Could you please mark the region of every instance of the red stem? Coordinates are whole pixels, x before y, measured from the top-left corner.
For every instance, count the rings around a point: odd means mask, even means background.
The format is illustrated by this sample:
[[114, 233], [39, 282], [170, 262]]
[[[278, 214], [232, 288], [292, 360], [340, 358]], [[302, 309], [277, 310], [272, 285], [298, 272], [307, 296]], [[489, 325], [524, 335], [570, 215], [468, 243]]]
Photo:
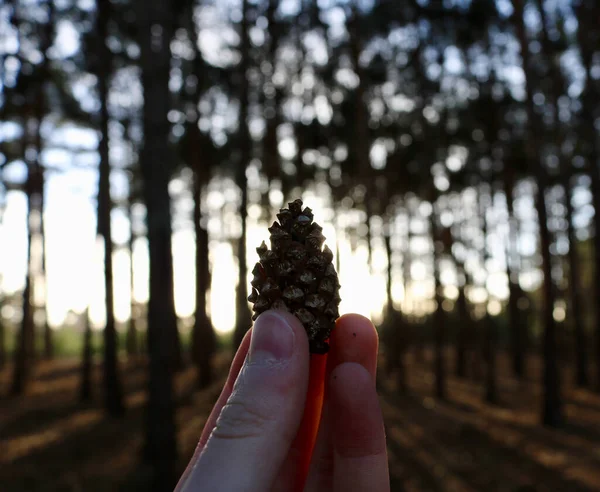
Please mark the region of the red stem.
[[302, 420], [296, 440], [297, 445], [300, 452], [296, 478], [293, 490], [295, 492], [303, 492], [307, 478], [313, 451], [318, 433], [323, 405], [325, 385], [325, 376], [327, 359], [327, 355], [311, 354], [310, 359], [309, 381], [306, 401]]

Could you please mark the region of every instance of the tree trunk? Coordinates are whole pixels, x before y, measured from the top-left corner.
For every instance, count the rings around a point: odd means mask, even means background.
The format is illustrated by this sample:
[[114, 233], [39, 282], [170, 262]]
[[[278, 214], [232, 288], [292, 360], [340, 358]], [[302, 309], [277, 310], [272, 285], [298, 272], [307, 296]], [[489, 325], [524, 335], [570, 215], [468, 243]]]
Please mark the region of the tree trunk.
[[536, 175], [538, 190], [536, 194], [535, 201], [540, 231], [540, 247], [542, 258], [542, 268], [544, 277], [543, 290], [543, 334], [542, 351], [544, 363], [543, 378], [544, 395], [542, 410], [542, 420], [544, 425], [555, 427], [559, 426], [563, 423], [562, 406], [560, 391], [560, 378], [557, 362], [557, 352], [556, 327], [553, 315], [554, 305], [554, 287], [552, 277], [552, 270], [550, 248], [551, 242], [545, 198], [548, 177], [542, 161], [536, 151], [539, 147], [538, 136], [541, 132], [533, 101], [533, 90], [532, 83], [534, 76], [531, 69], [528, 42], [524, 24], [523, 5], [520, 0], [513, 0], [513, 4], [525, 75], [526, 108], [528, 117], [528, 135], [527, 150], [529, 162], [535, 163]]
[[[41, 167], [38, 160], [41, 152], [42, 145], [40, 128], [42, 115], [38, 113], [36, 129], [34, 137], [36, 154], [36, 160], [28, 163], [28, 174], [25, 189], [27, 200], [27, 251], [25, 287], [23, 291], [22, 300], [23, 315], [14, 353], [15, 360], [11, 392], [14, 396], [24, 392], [29, 378], [30, 369], [34, 356], [35, 323], [34, 316], [35, 309], [34, 300], [34, 289], [35, 283], [34, 260], [32, 256], [32, 240], [37, 235], [39, 227], [35, 225], [35, 211], [39, 209], [40, 198], [39, 193], [41, 187], [43, 193], [43, 180]], [[36, 104], [37, 112], [42, 104], [42, 95], [41, 88], [38, 93], [38, 100]]]
[[[540, 233], [544, 279], [543, 291], [544, 295], [544, 318], [543, 349], [544, 369], [543, 373], [544, 391], [544, 399], [542, 413], [542, 420], [544, 425], [556, 427], [562, 424], [562, 407], [560, 393], [560, 382], [557, 359], [556, 324], [553, 316], [554, 300], [554, 288], [551, 274], [550, 235], [547, 225], [547, 215], [545, 201], [545, 186], [541, 184], [536, 198], [538, 215], [540, 224]], [[538, 183], [543, 182], [538, 179]]]
[[[600, 148], [597, 140], [598, 136], [596, 131], [594, 109], [597, 105], [599, 95], [592, 75], [594, 48], [586, 36], [594, 37], [590, 34], [596, 29], [594, 22], [597, 18], [598, 8], [595, 2], [581, 2], [576, 11], [579, 24], [578, 33], [578, 39], [582, 60], [586, 75], [586, 85], [582, 97], [582, 133], [588, 143], [589, 167], [593, 206], [595, 211], [594, 220], [595, 237], [593, 242], [595, 271], [594, 280], [594, 288], [596, 299], [600, 296], [600, 174], [599, 160]], [[594, 302], [595, 336], [596, 372], [596, 383], [595, 390], [600, 393], [600, 302]]]
[[386, 307], [384, 313], [384, 323], [382, 329], [382, 336], [385, 340], [386, 349], [385, 368], [386, 375], [390, 376], [397, 367], [401, 357], [398, 350], [399, 345], [398, 340], [399, 336], [398, 329], [399, 327], [395, 325], [395, 311], [393, 307], [392, 292], [392, 282], [391, 261], [392, 257], [391, 240], [391, 231], [387, 231], [384, 235], [384, 241], [387, 259], [386, 282]]
[[393, 233], [391, 229], [393, 221], [393, 217], [388, 220], [388, 226], [390, 230], [386, 233], [384, 233], [384, 240], [387, 260], [386, 279], [386, 310], [387, 316], [393, 316], [395, 311], [394, 306], [392, 292], [392, 286], [393, 282], [392, 273], [392, 256], [391, 237]]
[[[455, 264], [458, 272], [458, 296], [456, 304], [456, 308], [458, 316], [458, 328], [456, 334], [455, 361], [455, 375], [459, 378], [465, 378], [467, 375], [467, 345], [469, 341], [472, 320], [469, 312], [465, 290], [468, 283], [468, 277], [465, 269], [464, 260], [454, 255]], [[461, 222], [458, 227], [458, 237], [466, 250], [465, 235], [463, 231], [466, 222], [459, 212], [457, 216]]]
[[[568, 258], [569, 282], [568, 300], [569, 304], [569, 312], [575, 337], [576, 359], [575, 384], [581, 387], [589, 386], [588, 369], [587, 344], [584, 325], [584, 316], [580, 286], [579, 261], [579, 255], [577, 249], [577, 242], [573, 221], [573, 209], [572, 202], [574, 191], [571, 185], [572, 168], [559, 147], [557, 152], [560, 164], [560, 171], [563, 177], [566, 198], [565, 203], [567, 211], [567, 232], [569, 244]], [[560, 69], [555, 63], [556, 55], [553, 49], [548, 32], [546, 15], [542, 0], [536, 0], [537, 7], [540, 13], [542, 32], [542, 51], [549, 60], [550, 99], [554, 107], [554, 118], [551, 138], [558, 146], [564, 139], [559, 128], [558, 114], [559, 102], [559, 94], [565, 93], [565, 86]]]
[[511, 365], [514, 376], [522, 380], [526, 376], [525, 353], [528, 338], [527, 334], [528, 328], [523, 322], [519, 312], [518, 303], [520, 295], [520, 289], [518, 283], [517, 249], [518, 237], [518, 228], [513, 206], [514, 192], [514, 171], [509, 163], [505, 163], [503, 180], [505, 197], [507, 204], [509, 235], [507, 243], [506, 265], [509, 290], [508, 309], [508, 318], [511, 354]]
[[406, 334], [406, 325], [402, 313], [397, 311], [394, 307], [392, 292], [393, 281], [392, 264], [392, 259], [393, 251], [391, 245], [391, 238], [394, 234], [393, 226], [394, 216], [388, 218], [388, 226], [389, 230], [384, 233], [384, 241], [387, 259], [386, 282], [386, 293], [387, 301], [385, 318], [387, 327], [389, 331], [387, 335], [391, 351], [389, 355], [391, 360], [387, 361], [389, 373], [395, 368], [397, 370], [396, 375], [397, 386], [398, 390], [401, 394], [406, 392], [407, 385], [406, 376], [407, 378], [405, 359], [407, 335]]
[[212, 358], [214, 353], [216, 341], [206, 307], [206, 295], [210, 285], [208, 231], [202, 227], [201, 192], [202, 181], [201, 170], [197, 168], [194, 173], [194, 187], [193, 191], [194, 205], [194, 223], [196, 242], [195, 258], [196, 270], [196, 299], [195, 320], [192, 333], [192, 358], [197, 365], [198, 375], [198, 387], [202, 389], [210, 385], [213, 380], [213, 369]]
[[[484, 341], [483, 354], [486, 366], [485, 381], [485, 399], [487, 403], [494, 404], [498, 404], [496, 346], [497, 340], [496, 325], [495, 321], [491, 318], [486, 307], [486, 312], [483, 321], [485, 334], [484, 335]], [[483, 199], [483, 193], [480, 192], [480, 210], [482, 229], [481, 227], [484, 240], [482, 256], [487, 281], [487, 269], [486, 264], [489, 259], [489, 253], [487, 245], [488, 232], [487, 211], [492, 205], [493, 197], [493, 191], [491, 183], [489, 186], [489, 203], [485, 203]]]
[[238, 77], [240, 96], [239, 132], [240, 140], [240, 160], [237, 171], [236, 183], [241, 193], [241, 199], [239, 213], [242, 223], [242, 229], [238, 244], [238, 255], [239, 275], [236, 293], [236, 326], [234, 334], [234, 348], [237, 350], [246, 332], [251, 326], [251, 317], [248, 305], [247, 268], [247, 250], [246, 246], [247, 236], [248, 187], [246, 173], [246, 168], [251, 158], [251, 143], [248, 124], [249, 86], [247, 75], [249, 65], [250, 49], [248, 18], [248, 0], [243, 0], [241, 27], [241, 59]]
[[162, 491], [173, 488], [176, 482], [175, 467], [177, 456], [174, 389], [173, 378], [178, 361], [177, 321], [174, 303], [172, 245], [171, 207], [168, 187], [173, 157], [169, 144], [169, 125], [167, 114], [170, 108], [169, 78], [171, 57], [170, 44], [173, 33], [173, 14], [171, 5], [161, 0], [137, 0], [137, 11], [142, 85], [144, 94], [143, 119], [144, 142], [141, 151], [141, 167], [144, 186], [144, 198], [147, 210], [146, 220], [148, 233], [150, 289], [149, 293], [147, 342], [149, 354], [148, 396], [145, 435], [145, 458], [153, 467], [153, 490]]
[[339, 222], [336, 226], [336, 230], [335, 259], [335, 267], [339, 276], [341, 269], [341, 263], [340, 246], [341, 238], [344, 233], [343, 229], [339, 226]]
[[[28, 173], [25, 185], [25, 191], [27, 198], [27, 262], [25, 287], [23, 293], [23, 316], [15, 353], [15, 363], [11, 391], [13, 395], [20, 394], [24, 391], [29, 375], [30, 366], [35, 355], [35, 314], [34, 294], [35, 280], [40, 271], [35, 271], [34, 266], [38, 266], [32, 257], [32, 238], [40, 236], [40, 223], [43, 210], [44, 176], [41, 160], [43, 141], [41, 131], [42, 121], [45, 115], [45, 86], [48, 69], [48, 59], [47, 52], [53, 42], [52, 37], [54, 17], [54, 2], [49, 2], [48, 19], [40, 37], [42, 61], [38, 69], [35, 96], [32, 101], [26, 101], [33, 113], [34, 131], [29, 134], [25, 123], [25, 139], [24, 150]], [[13, 23], [18, 31], [20, 21], [14, 13]], [[33, 219], [36, 211], [40, 214], [35, 224]], [[28, 150], [32, 150], [33, 158], [28, 156]], [[32, 148], [28, 148], [29, 141], [33, 143]]]
[[457, 377], [461, 378], [465, 378], [467, 374], [466, 370], [467, 366], [466, 347], [469, 328], [471, 321], [467, 306], [467, 301], [465, 291], [465, 286], [461, 285], [459, 288], [459, 295], [457, 301], [457, 307], [459, 322], [456, 345], [456, 361], [455, 372]]
[[[5, 332], [5, 328], [3, 320], [0, 314], [0, 370], [2, 370], [6, 363], [6, 349]], [[2, 305], [0, 302], [0, 310], [1, 312]]]
[[27, 234], [27, 270], [25, 283], [25, 287], [23, 293], [23, 312], [21, 326], [17, 336], [17, 341], [14, 352], [14, 366], [11, 390], [11, 395], [18, 395], [24, 393], [29, 378], [31, 354], [29, 352], [29, 346], [28, 339], [33, 336], [33, 317], [31, 300], [32, 298], [31, 258], [31, 241], [32, 237], [31, 230], [31, 194], [28, 192], [28, 208], [27, 215], [28, 219]]
[[111, 212], [112, 206], [110, 194], [110, 172], [108, 131], [109, 117], [107, 104], [109, 87], [108, 80], [112, 71], [110, 52], [106, 43], [107, 37], [107, 28], [110, 17], [110, 4], [102, 1], [97, 1], [97, 25], [98, 89], [100, 104], [100, 129], [99, 154], [100, 158], [99, 171], [98, 200], [98, 233], [102, 237], [104, 246], [104, 275], [105, 297], [106, 325], [104, 329], [103, 376], [105, 407], [109, 415], [117, 417], [124, 414], [123, 393], [118, 369], [117, 338], [114, 313], [113, 265], [112, 260], [113, 247], [111, 229]]
[[580, 261], [577, 246], [578, 242], [575, 234], [575, 230], [573, 221], [574, 217], [574, 212], [572, 204], [573, 192], [573, 188], [570, 184], [570, 174], [565, 181], [565, 185], [567, 189], [567, 195], [565, 200], [567, 211], [567, 230], [569, 245], [568, 259], [569, 267], [569, 298], [570, 302], [569, 311], [571, 315], [575, 335], [576, 359], [575, 384], [580, 387], [589, 387], [588, 364], [588, 348], [584, 322], [584, 314], [582, 302], [583, 297], [580, 282], [581, 277], [580, 272]]
[[431, 235], [433, 243], [433, 257], [436, 307], [434, 315], [434, 340], [435, 346], [434, 363], [435, 385], [435, 393], [437, 398], [442, 399], [446, 399], [446, 384], [445, 363], [444, 348], [445, 344], [444, 329], [445, 318], [442, 306], [443, 302], [442, 287], [440, 277], [440, 270], [439, 266], [441, 251], [441, 242], [439, 238], [439, 233], [436, 221], [436, 212], [437, 190], [433, 187], [434, 190], [432, 202], [432, 210], [430, 216], [430, 223]]
[[403, 253], [402, 265], [403, 275], [403, 288], [404, 294], [403, 311], [405, 315], [408, 310], [408, 293], [412, 285], [411, 278], [412, 254], [411, 248], [412, 238], [411, 225], [412, 219], [412, 215], [409, 202], [405, 201], [406, 218], [407, 222], [406, 237], [406, 244]]
[[497, 378], [496, 345], [497, 338], [496, 329], [496, 323], [487, 312], [483, 321], [485, 325], [484, 356], [486, 363], [486, 370], [485, 401], [490, 404], [498, 404]]
[[92, 396], [92, 333], [89, 315], [89, 308], [87, 308], [84, 314], [84, 333], [82, 353], [81, 378], [80, 385], [80, 401], [87, 402], [91, 400]]
[[354, 133], [354, 151], [360, 184], [365, 187], [364, 201], [366, 216], [366, 238], [368, 250], [367, 264], [370, 272], [372, 268], [372, 240], [371, 219], [373, 215], [372, 192], [373, 171], [370, 161], [370, 148], [368, 122], [369, 116], [366, 99], [366, 89], [368, 81], [359, 60], [362, 48], [359, 30], [359, 24], [358, 11], [353, 3], [353, 13], [348, 27], [350, 40], [350, 50], [353, 67], [358, 77], [358, 84], [354, 98], [355, 104]]
[[[184, 145], [185, 160], [187, 165], [193, 172], [192, 195], [194, 203], [193, 212], [193, 220], [196, 244], [195, 253], [195, 314], [191, 337], [191, 358], [197, 368], [197, 386], [202, 389], [213, 383], [213, 356], [216, 349], [216, 338], [211, 321], [207, 313], [207, 292], [210, 288], [209, 241], [207, 226], [202, 227], [202, 187], [206, 185], [210, 178], [210, 165], [215, 165], [212, 150], [212, 145], [199, 130], [197, 116], [194, 111], [194, 117], [189, 119], [186, 128], [186, 139]], [[190, 2], [186, 23], [190, 34], [196, 40], [199, 35], [199, 28], [193, 17], [196, 2]], [[186, 94], [187, 104], [196, 105], [197, 94]], [[200, 81], [205, 76], [200, 69], [201, 65], [196, 62], [194, 72]], [[195, 55], [198, 59], [203, 55], [198, 51]]]
[[133, 220], [131, 196], [130, 195], [128, 206], [128, 216], [130, 228], [130, 233], [128, 243], [128, 250], [130, 261], [129, 281], [130, 283], [130, 315], [127, 328], [126, 341], [126, 350], [129, 357], [133, 357], [139, 353], [138, 343], [136, 311], [137, 305], [135, 301], [134, 290], [134, 244], [136, 239], [133, 224]]
[[[593, 204], [595, 211], [600, 211], [600, 170], [598, 167], [598, 156], [599, 152], [597, 147], [591, 150], [590, 163], [591, 170], [590, 170], [592, 185], [592, 194]], [[600, 213], [596, 212], [594, 216], [594, 222], [595, 236], [593, 245], [594, 249], [594, 257], [595, 273], [594, 277], [596, 298], [600, 295]], [[595, 390], [600, 393], [600, 302], [594, 302], [595, 318], [595, 332], [596, 374], [596, 383]], [[591, 133], [593, 130], [594, 136], [592, 141], [592, 135], [588, 136], [591, 143], [596, 139], [593, 123], [593, 116], [589, 115], [586, 125]], [[591, 113], [591, 109], [588, 108], [583, 111]], [[586, 108], [586, 102], [582, 106]]]
[[41, 194], [40, 219], [40, 229], [42, 250], [41, 253], [42, 257], [41, 272], [44, 284], [44, 302], [43, 306], [44, 322], [44, 357], [46, 360], [50, 360], [54, 357], [54, 352], [52, 332], [51, 328], [48, 322], [47, 307], [47, 285], [46, 262], [46, 237], [44, 213], [45, 205], [44, 194], [43, 189]]
[[[280, 176], [281, 169], [278, 145], [277, 130], [281, 121], [281, 106], [283, 97], [282, 90], [274, 86], [272, 81], [275, 71], [277, 63], [277, 59], [276, 55], [279, 44], [281, 29], [275, 17], [279, 2], [276, 0], [268, 0], [267, 14], [268, 30], [269, 38], [267, 57], [270, 70], [265, 76], [265, 83], [269, 85], [274, 93], [272, 97], [266, 97], [265, 102], [265, 109], [266, 129], [264, 141], [263, 168], [265, 174], [270, 181]], [[267, 91], [262, 91], [266, 95]]]

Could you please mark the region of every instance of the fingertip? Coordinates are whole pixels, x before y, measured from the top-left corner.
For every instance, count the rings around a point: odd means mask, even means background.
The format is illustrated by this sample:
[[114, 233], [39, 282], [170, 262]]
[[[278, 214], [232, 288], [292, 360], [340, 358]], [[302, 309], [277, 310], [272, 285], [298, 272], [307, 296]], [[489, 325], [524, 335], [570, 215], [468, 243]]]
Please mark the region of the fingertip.
[[379, 338], [377, 330], [371, 320], [359, 314], [353, 313], [342, 315], [337, 321], [335, 329], [332, 333], [332, 337], [337, 341], [341, 339], [349, 339], [353, 338], [358, 343], [373, 351], [377, 350], [379, 342]]
[[370, 325], [374, 330], [374, 325], [370, 319], [360, 314], [356, 313], [346, 313], [338, 318], [336, 322], [338, 324], [344, 324], [349, 323], [365, 325]]
[[333, 330], [330, 341], [331, 347], [329, 364], [332, 369], [341, 363], [352, 362], [357, 363], [363, 366], [371, 375], [374, 380], [376, 374], [377, 360], [377, 356], [379, 341], [378, 334], [372, 322], [367, 318], [361, 315], [352, 313], [344, 315], [337, 320], [335, 329]]

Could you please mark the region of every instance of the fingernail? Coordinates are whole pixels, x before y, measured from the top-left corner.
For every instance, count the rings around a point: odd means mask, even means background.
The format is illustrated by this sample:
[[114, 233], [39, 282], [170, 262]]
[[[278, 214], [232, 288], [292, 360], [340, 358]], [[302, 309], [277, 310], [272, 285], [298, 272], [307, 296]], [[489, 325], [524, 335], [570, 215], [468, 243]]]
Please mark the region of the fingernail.
[[267, 311], [258, 317], [252, 331], [249, 358], [251, 362], [276, 361], [281, 361], [290, 359], [292, 355], [295, 335], [287, 320], [275, 311]]

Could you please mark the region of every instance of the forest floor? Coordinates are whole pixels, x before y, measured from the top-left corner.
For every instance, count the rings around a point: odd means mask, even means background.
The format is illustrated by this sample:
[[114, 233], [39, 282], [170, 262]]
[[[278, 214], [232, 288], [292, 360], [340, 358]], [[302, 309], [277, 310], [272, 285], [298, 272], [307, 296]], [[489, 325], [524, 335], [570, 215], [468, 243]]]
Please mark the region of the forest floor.
[[[380, 393], [387, 431], [392, 491], [519, 492], [590, 492], [600, 490], [600, 395], [563, 385], [567, 423], [561, 430], [549, 430], [538, 425], [541, 391], [537, 376], [521, 383], [508, 376], [507, 361], [502, 357], [499, 372], [500, 405], [491, 406], [482, 402], [482, 385], [471, 380], [448, 379], [448, 400], [441, 401], [432, 397], [434, 381], [430, 362], [409, 361], [408, 392], [399, 395], [394, 376], [380, 378]], [[0, 492], [97, 491], [146, 490], [149, 473], [140, 463], [144, 421], [145, 369], [143, 362], [123, 362], [124, 387], [126, 392], [127, 413], [122, 419], [110, 420], [101, 409], [101, 386], [96, 384], [94, 400], [86, 404], [78, 403], [79, 366], [76, 361], [40, 362], [26, 396], [0, 399]], [[177, 375], [178, 408], [177, 419], [182, 471], [191, 455], [211, 407], [219, 394], [229, 359], [223, 354], [218, 361], [219, 381], [204, 391], [195, 390], [195, 373], [192, 367]], [[5, 395], [10, 373], [6, 370], [0, 373], [0, 392]], [[531, 374], [539, 375], [539, 363], [532, 361]], [[100, 381], [99, 367], [95, 367], [95, 381]], [[564, 380], [572, 379], [567, 369]]]

